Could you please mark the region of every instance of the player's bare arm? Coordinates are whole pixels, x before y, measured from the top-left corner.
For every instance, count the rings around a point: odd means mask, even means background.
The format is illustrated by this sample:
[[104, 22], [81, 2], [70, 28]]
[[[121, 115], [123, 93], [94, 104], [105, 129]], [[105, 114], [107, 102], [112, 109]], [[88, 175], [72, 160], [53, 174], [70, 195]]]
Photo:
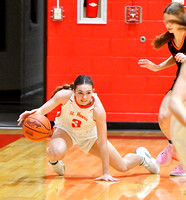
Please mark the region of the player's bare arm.
[[168, 58], [168, 59], [158, 65], [154, 63], [147, 59], [140, 59], [138, 62], [138, 63], [140, 66], [141, 67], [146, 68], [152, 71], [156, 72], [163, 69], [167, 68], [175, 64], [175, 60], [172, 55]]

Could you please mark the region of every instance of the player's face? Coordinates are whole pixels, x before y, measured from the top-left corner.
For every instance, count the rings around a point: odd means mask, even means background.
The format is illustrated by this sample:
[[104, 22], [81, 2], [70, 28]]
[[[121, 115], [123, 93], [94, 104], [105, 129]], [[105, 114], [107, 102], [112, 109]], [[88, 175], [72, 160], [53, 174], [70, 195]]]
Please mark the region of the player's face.
[[77, 85], [76, 90], [75, 89], [74, 94], [76, 98], [77, 103], [83, 106], [85, 106], [91, 104], [93, 91], [92, 85], [88, 84], [83, 84], [81, 85]]
[[178, 20], [178, 18], [174, 15], [169, 14], [165, 13], [164, 14], [164, 20], [166, 27], [169, 32], [174, 34], [177, 30], [178, 32], [178, 30], [181, 26], [178, 24], [173, 22]]

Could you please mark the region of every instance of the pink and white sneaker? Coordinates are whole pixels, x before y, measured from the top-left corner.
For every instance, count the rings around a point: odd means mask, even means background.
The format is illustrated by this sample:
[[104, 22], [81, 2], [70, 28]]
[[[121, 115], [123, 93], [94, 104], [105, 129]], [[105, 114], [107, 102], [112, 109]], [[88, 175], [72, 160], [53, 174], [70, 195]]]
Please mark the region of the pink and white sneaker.
[[173, 154], [175, 153], [174, 148], [174, 146], [173, 145], [169, 143], [167, 147], [161, 152], [159, 154], [156, 159], [156, 162], [161, 165], [168, 163], [172, 158]]
[[180, 163], [174, 170], [170, 172], [170, 175], [173, 176], [186, 176], [186, 172], [182, 167]]

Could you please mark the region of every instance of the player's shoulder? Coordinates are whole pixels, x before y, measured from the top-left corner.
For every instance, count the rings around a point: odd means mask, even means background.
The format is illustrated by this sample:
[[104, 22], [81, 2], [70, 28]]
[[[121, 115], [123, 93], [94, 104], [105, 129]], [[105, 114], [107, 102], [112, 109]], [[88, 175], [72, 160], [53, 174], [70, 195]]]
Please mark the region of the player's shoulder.
[[95, 106], [93, 107], [98, 107], [102, 105], [101, 101], [97, 94], [98, 93], [93, 93], [93, 95], [92, 95], [95, 101]]
[[94, 113], [96, 116], [102, 116], [103, 115], [104, 117], [105, 113], [106, 115], [105, 110], [102, 103], [100, 99], [97, 95], [97, 94], [93, 97], [95, 98]]
[[176, 48], [174, 46], [173, 44], [173, 41], [171, 39], [167, 44], [169, 49], [171, 50]]

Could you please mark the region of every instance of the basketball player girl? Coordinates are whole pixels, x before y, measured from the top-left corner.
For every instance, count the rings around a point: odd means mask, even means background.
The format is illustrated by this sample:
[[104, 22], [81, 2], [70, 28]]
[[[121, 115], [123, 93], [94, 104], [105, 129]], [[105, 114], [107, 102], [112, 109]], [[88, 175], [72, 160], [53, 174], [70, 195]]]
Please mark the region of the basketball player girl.
[[182, 65], [180, 72], [181, 72], [176, 82], [171, 94], [170, 99], [169, 108], [174, 116], [175, 116], [182, 125], [186, 127], [186, 109], [185, 105], [186, 101], [186, 63], [185, 61]]
[[159, 173], [159, 166], [154, 158], [151, 156], [146, 148], [142, 147], [137, 148], [135, 153], [130, 153], [122, 158], [112, 144], [107, 139], [106, 114], [102, 104], [96, 93], [94, 93], [94, 85], [91, 78], [86, 75], [80, 75], [75, 80], [73, 84], [59, 87], [55, 90], [52, 98], [39, 108], [31, 111], [26, 111], [20, 115], [18, 121], [20, 125], [29, 114], [38, 113], [45, 115], [59, 105], [62, 105], [61, 113], [55, 118], [55, 129], [50, 141], [49, 146], [47, 149], [47, 156], [49, 160], [49, 163], [53, 170], [59, 175], [63, 175], [65, 171], [65, 167], [62, 160], [67, 152], [73, 145], [78, 144], [82, 151], [89, 153], [100, 158], [102, 161], [102, 176], [95, 180], [114, 181], [119, 180], [114, 178], [109, 173], [109, 164], [118, 171], [124, 172], [138, 165], [142, 165], [149, 171], [152, 173]]
[[178, 167], [182, 167], [185, 171], [186, 169], [186, 60], [182, 65], [181, 67], [180, 74], [175, 84], [170, 97], [169, 109], [170, 109], [174, 117], [173, 119], [173, 116], [170, 122], [170, 128], [171, 138], [176, 150], [177, 155], [181, 163]]
[[[159, 125], [161, 130], [168, 139], [169, 143], [167, 147], [157, 156], [156, 161], [161, 165], [168, 163], [172, 158], [175, 151], [174, 147], [171, 141], [170, 134], [170, 119], [172, 115], [169, 106], [171, 93], [175, 83], [177, 79], [180, 74], [181, 65], [186, 59], [186, 33], [184, 27], [176, 22], [181, 20], [179, 19], [186, 14], [183, 6], [179, 3], [174, 2], [169, 4], [164, 11], [164, 19], [165, 25], [168, 31], [157, 37], [153, 42], [155, 49], [159, 49], [167, 43], [169, 50], [172, 55], [167, 59], [163, 62], [158, 65], [154, 63], [147, 59], [139, 59], [138, 63], [140, 67], [144, 67], [153, 71], [157, 71], [162, 70], [176, 64], [178, 68], [177, 69], [176, 77], [172, 86], [163, 99], [160, 107], [159, 114]], [[177, 175], [186, 176], [186, 171], [182, 169], [182, 165], [178, 165], [169, 175]]]
[[[176, 151], [184, 169], [186, 169], [186, 139], [185, 135], [186, 131], [186, 61], [184, 61], [181, 66], [180, 73], [180, 74], [176, 81], [170, 97], [169, 109], [170, 109], [172, 113], [175, 118], [175, 121], [172, 117], [170, 124], [171, 139], [175, 145]], [[185, 15], [181, 18], [181, 22], [185, 27], [186, 30], [186, 15]], [[177, 123], [178, 120], [181, 123]]]

